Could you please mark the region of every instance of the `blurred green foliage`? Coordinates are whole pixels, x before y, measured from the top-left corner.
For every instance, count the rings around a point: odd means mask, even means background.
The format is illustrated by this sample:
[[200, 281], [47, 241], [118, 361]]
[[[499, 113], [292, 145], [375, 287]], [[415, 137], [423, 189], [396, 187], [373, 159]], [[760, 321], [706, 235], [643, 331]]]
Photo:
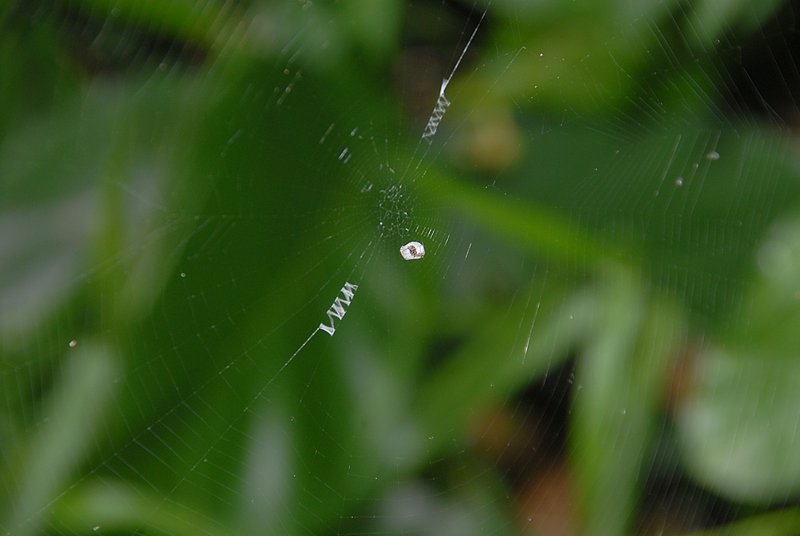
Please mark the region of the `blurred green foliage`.
[[[771, 506], [795, 504], [800, 492], [800, 362], [797, 358], [798, 185], [790, 135], [741, 111], [729, 99], [735, 67], [724, 57], [777, 12], [778, 2], [495, 1], [447, 94], [452, 103], [429, 157], [417, 138], [445, 77], [473, 28], [463, 22], [469, 6], [391, 0], [338, 2], [43, 1], [7, 3], [2, 9], [0, 102], [0, 465], [0, 529], [10, 534], [238, 534], [275, 533], [500, 534], [525, 532], [529, 522], [507, 477], [478, 447], [490, 432], [475, 432], [476, 422], [489, 409], [518, 404], [518, 394], [574, 362], [564, 443], [558, 456], [568, 461], [577, 529], [581, 534], [624, 534], [642, 530], [646, 488], [660, 470], [730, 504], [726, 519], [739, 534], [793, 534], [799, 531], [796, 510], [765, 513]], [[359, 283], [359, 291], [333, 339], [320, 333], [302, 345], [346, 280]], [[408, 223], [439, 232], [423, 263], [398, 263]], [[510, 473], [534, 463], [519, 454]]]

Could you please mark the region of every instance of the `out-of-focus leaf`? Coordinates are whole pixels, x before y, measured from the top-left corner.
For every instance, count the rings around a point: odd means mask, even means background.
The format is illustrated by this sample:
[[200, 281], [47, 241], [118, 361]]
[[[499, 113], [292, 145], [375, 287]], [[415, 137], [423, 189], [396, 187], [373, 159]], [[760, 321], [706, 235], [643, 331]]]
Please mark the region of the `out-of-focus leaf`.
[[11, 0], [0, 7], [0, 63], [3, 67], [0, 71], [0, 95], [4, 96], [0, 104], [0, 139], [4, 139], [8, 133], [30, 121], [31, 117], [39, 117], [68, 100], [78, 90], [78, 75], [71, 67], [63, 46], [56, 16], [43, 10], [37, 10], [34, 2], [21, 2]]
[[111, 479], [106, 481], [92, 480], [78, 486], [56, 502], [53, 507], [54, 514], [49, 525], [61, 534], [134, 533], [145, 527], [155, 534], [170, 534], [178, 536], [193, 536], [199, 534], [214, 536], [241, 536], [242, 531], [215, 522], [208, 517], [191, 508], [166, 500], [161, 496], [154, 496], [149, 490], [138, 488], [124, 482]]
[[745, 520], [721, 527], [704, 531], [692, 532], [683, 536], [794, 536], [800, 532], [800, 510], [794, 509], [776, 511], [754, 516]]
[[781, 0], [764, 0], [757, 2], [753, 2], [746, 0], [701, 0], [694, 3], [689, 19], [686, 25], [688, 40], [704, 47], [712, 45], [714, 41], [726, 32], [738, 26], [749, 32], [756, 30], [785, 2]]
[[568, 110], [591, 116], [601, 115], [616, 106], [624, 107], [628, 104], [625, 100], [635, 93], [639, 78], [635, 75], [653, 60], [652, 50], [659, 37], [657, 31], [643, 21], [656, 20], [669, 15], [669, 11], [678, 4], [677, 0], [659, 1], [606, 0], [587, 2], [500, 0], [491, 8], [514, 22], [497, 25], [494, 37], [501, 44], [500, 50], [517, 50], [514, 54], [490, 54], [483, 69], [467, 82], [464, 96], [471, 105], [483, 101], [489, 92], [494, 99], [556, 110]]
[[[101, 85], [87, 89], [82, 102], [72, 102], [46, 123], [39, 121], [6, 140], [0, 151], [0, 251], [4, 260], [0, 270], [0, 334], [22, 338], [59, 307], [80, 286], [91, 280], [102, 294], [119, 297], [117, 311], [129, 319], [143, 312], [158, 294], [180, 247], [195, 221], [174, 215], [196, 212], [205, 199], [203, 182], [196, 181], [192, 190], [178, 189], [168, 180], [175, 177], [177, 165], [184, 163], [187, 137], [179, 137], [175, 130], [191, 128], [193, 124], [189, 111], [195, 103], [184, 86], [173, 85], [169, 80], [153, 81], [144, 89], [131, 92]], [[168, 104], [169, 113], [159, 112]]]
[[[448, 440], [454, 427], [464, 426], [475, 411], [507, 399], [509, 395], [538, 378], [567, 357], [570, 349], [584, 340], [594, 321], [598, 306], [591, 293], [581, 292], [566, 298], [554, 292], [541, 299], [543, 307], [522, 302], [510, 312], [499, 315], [470, 337], [470, 342], [427, 378], [418, 395], [417, 406], [423, 432], [428, 438], [428, 448], [431, 453]], [[508, 320], [525, 317], [528, 321], [523, 329], [520, 323]], [[540, 289], [540, 283], [536, 281], [535, 286]]]
[[800, 383], [800, 366], [797, 355], [774, 355], [768, 345], [761, 350], [750, 353], [739, 349], [712, 349], [699, 358], [698, 381], [690, 398], [681, 407], [678, 422], [681, 435], [683, 456], [691, 473], [699, 480], [725, 496], [738, 501], [764, 503], [797, 495], [800, 491], [800, 395], [797, 387]]
[[400, 0], [355, 0], [341, 4], [342, 10], [336, 15], [343, 18], [342, 26], [350, 30], [351, 38], [359, 49], [369, 54], [371, 60], [380, 60], [386, 58], [397, 44], [400, 29], [402, 6]]
[[[292, 48], [298, 56], [314, 60], [328, 68], [336, 68], [350, 37], [340, 19], [338, 24], [332, 24], [331, 9], [324, 4], [315, 5], [313, 10], [304, 2], [252, 2], [247, 8], [234, 3], [212, 0], [201, 7], [191, 0], [144, 0], [68, 0], [72, 6], [94, 23], [104, 25], [116, 25], [116, 31], [97, 36], [99, 40], [107, 39], [118, 40], [106, 44], [105, 50], [128, 49], [133, 53], [147, 42], [147, 36], [176, 41], [176, 46], [194, 47], [197, 54], [208, 54], [213, 58], [233, 59], [246, 57], [279, 58]], [[379, 43], [378, 37], [365, 30], [362, 24], [356, 24], [354, 30], [359, 37]], [[388, 20], [380, 29], [388, 31]]]
[[164, 1], [152, 0], [137, 1], [133, 0], [70, 0], [70, 3], [99, 20], [116, 20], [150, 28], [168, 36], [207, 46], [214, 46], [226, 20], [224, 3], [216, 0], [211, 0], [201, 7], [191, 0], [168, 0]]
[[42, 319], [61, 304], [80, 281], [80, 277], [87, 252], [92, 226], [96, 221], [96, 195], [91, 188], [46, 203], [32, 204], [25, 208], [7, 209], [0, 212], [0, 254], [3, 260], [0, 264], [0, 338], [5, 341], [6, 349], [16, 339], [23, 337], [37, 327]]
[[571, 436], [573, 466], [577, 482], [584, 534], [619, 535], [627, 533], [633, 520], [636, 493], [642, 485], [642, 462], [653, 439], [654, 426], [665, 391], [667, 370], [683, 339], [683, 330], [678, 316], [672, 308], [646, 298], [635, 281], [635, 277], [620, 270], [609, 275], [610, 283], [599, 292], [598, 301], [604, 305], [598, 311], [595, 329], [579, 362], [576, 383], [582, 387], [575, 392]]
[[443, 206], [484, 226], [488, 229], [519, 245], [533, 255], [542, 255], [566, 262], [575, 255], [587, 260], [598, 262], [623, 255], [623, 249], [616, 244], [603, 243], [602, 239], [574, 227], [564, 215], [547, 206], [530, 202], [524, 203], [517, 200], [455, 181], [444, 175], [431, 170], [422, 185], [433, 198], [438, 200]]
[[12, 533], [23, 535], [38, 533], [41, 524], [46, 521], [49, 506], [58, 497], [68, 481], [86, 458], [113, 393], [113, 379], [117, 372], [119, 364], [115, 353], [103, 343], [85, 341], [70, 352], [57, 386], [47, 402], [44, 412], [43, 423], [33, 436], [30, 445], [18, 455], [24, 457], [24, 463], [18, 466], [4, 468], [3, 474], [7, 478], [4, 489], [15, 489], [8, 525]]
[[295, 440], [288, 426], [287, 412], [277, 404], [276, 409], [270, 408], [257, 419], [253, 421], [245, 464], [242, 474], [243, 482], [240, 499], [242, 524], [252, 529], [252, 533], [278, 531], [281, 520], [286, 518], [291, 511], [291, 506], [297, 501], [293, 475], [297, 470], [292, 454]]
[[468, 460], [463, 472], [453, 476], [456, 481], [452, 486], [455, 492], [444, 494], [439, 490], [416, 481], [393, 487], [381, 500], [377, 509], [377, 515], [372, 525], [374, 533], [393, 535], [446, 536], [476, 536], [490, 534], [501, 536], [518, 534], [515, 525], [509, 521], [505, 505], [506, 486], [495, 474], [480, 464]]
[[[508, 196], [496, 200], [498, 206], [508, 203], [510, 208], [498, 209], [498, 215], [485, 219], [493, 229], [501, 227], [521, 205], [545, 221], [530, 219], [527, 224], [511, 224], [503, 236], [537, 243], [539, 252], [547, 245], [567, 253], [567, 258], [590, 261], [612, 257], [644, 271], [652, 284], [689, 306], [691, 312], [706, 323], [722, 324], [738, 314], [737, 304], [743, 295], [751, 268], [749, 261], [773, 218], [797, 202], [800, 193], [788, 140], [779, 133], [754, 129], [745, 125], [740, 128], [708, 128], [694, 119], [674, 117], [632, 139], [627, 134], [580, 123], [546, 124], [545, 134], [532, 136], [523, 162], [506, 176]], [[486, 209], [472, 202], [466, 211], [480, 217]], [[461, 206], [461, 197], [452, 194], [450, 203]], [[708, 244], [707, 235], [715, 237], [713, 247]]]
[[[753, 33], [785, 3], [780, 0], [753, 2], [742, 0], [703, 0], [686, 3], [675, 0], [605, 0], [586, 2], [500, 0], [486, 3], [500, 16], [514, 22], [496, 25], [495, 37], [504, 50], [518, 49], [515, 55], [489, 55], [486, 68], [468, 82], [460, 100], [470, 101], [470, 109], [491, 94], [491, 98], [569, 110], [592, 116], [602, 115], [613, 108], [626, 108], [638, 88], [667, 90], [686, 86], [681, 98], [690, 101], [703, 95], [708, 99], [702, 108], [692, 107], [692, 112], [714, 109], [720, 105], [708, 96], [721, 91], [729, 80], [716, 80], [720, 73], [715, 57], [720, 40], [735, 33], [745, 35]], [[662, 95], [650, 93], [645, 108], [668, 101]], [[690, 80], [684, 80], [688, 70]]]
[[694, 476], [720, 493], [737, 501], [766, 503], [800, 495], [800, 372], [798, 320], [800, 316], [800, 285], [797, 276], [800, 271], [800, 223], [795, 220], [777, 226], [759, 253], [760, 276], [751, 292], [741, 322], [731, 328], [727, 342], [716, 344], [698, 359], [697, 382], [691, 395], [680, 408], [678, 419], [683, 455]]
[[800, 281], [797, 276], [800, 269], [800, 219], [794, 218], [781, 221], [772, 227], [764, 244], [757, 253], [758, 275], [748, 301], [751, 314], [745, 316], [746, 329], [733, 329], [729, 335], [742, 346], [752, 346], [752, 351], [762, 352], [764, 347], [781, 354], [796, 356], [800, 353], [800, 332], [797, 328], [800, 324]]
[[410, 412], [409, 385], [393, 375], [388, 363], [378, 360], [375, 355], [368, 352], [375, 347], [356, 342], [349, 344], [347, 349], [341, 352], [349, 392], [358, 393], [352, 402], [360, 418], [363, 437], [362, 443], [365, 451], [358, 463], [362, 472], [371, 465], [374, 471], [393, 470], [397, 471], [408, 470], [417, 465], [425, 448], [421, 432], [414, 423]]

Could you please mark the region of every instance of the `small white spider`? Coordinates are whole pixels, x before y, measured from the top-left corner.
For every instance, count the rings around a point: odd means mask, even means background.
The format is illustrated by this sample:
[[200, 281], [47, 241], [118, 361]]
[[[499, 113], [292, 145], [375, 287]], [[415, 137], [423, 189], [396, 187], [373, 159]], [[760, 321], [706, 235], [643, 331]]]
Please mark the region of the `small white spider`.
[[406, 244], [400, 248], [400, 253], [402, 257], [406, 260], [415, 260], [422, 259], [425, 254], [425, 250], [424, 245], [417, 241], [413, 241]]

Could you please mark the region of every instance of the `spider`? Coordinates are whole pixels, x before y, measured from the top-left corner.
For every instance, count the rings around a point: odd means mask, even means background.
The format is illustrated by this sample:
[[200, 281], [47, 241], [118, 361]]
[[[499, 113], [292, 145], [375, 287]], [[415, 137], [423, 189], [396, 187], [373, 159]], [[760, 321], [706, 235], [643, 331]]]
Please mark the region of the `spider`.
[[417, 241], [413, 241], [406, 244], [400, 248], [400, 253], [402, 257], [406, 260], [415, 260], [422, 259], [425, 254], [425, 250], [424, 245]]

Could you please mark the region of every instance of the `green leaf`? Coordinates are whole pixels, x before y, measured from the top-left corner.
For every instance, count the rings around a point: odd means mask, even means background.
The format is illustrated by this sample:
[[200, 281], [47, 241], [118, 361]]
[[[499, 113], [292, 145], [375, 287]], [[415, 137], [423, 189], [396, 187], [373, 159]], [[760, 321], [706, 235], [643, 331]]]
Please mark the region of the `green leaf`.
[[778, 224], [758, 254], [760, 276], [751, 290], [741, 322], [733, 326], [726, 339], [717, 342], [698, 358], [696, 383], [690, 396], [680, 408], [678, 423], [682, 441], [682, 453], [690, 470], [697, 479], [733, 500], [755, 503], [769, 503], [800, 495], [800, 334], [797, 327], [800, 320], [800, 286], [797, 276], [800, 271], [800, 221], [796, 219]]
[[38, 533], [40, 525], [46, 521], [49, 506], [59, 498], [81, 464], [87, 457], [113, 394], [114, 378], [117, 374], [119, 364], [115, 354], [105, 343], [84, 341], [70, 352], [57, 385], [47, 401], [41, 426], [32, 436], [30, 445], [19, 455], [25, 458], [21, 466], [4, 469], [4, 475], [13, 476], [12, 482], [6, 481], [6, 486], [13, 486], [15, 495], [8, 525], [11, 533], [24, 535]]
[[[417, 401], [418, 413], [423, 433], [429, 438], [428, 449], [433, 452], [449, 439], [448, 433], [466, 426], [468, 419], [475, 411], [506, 400], [508, 396], [541, 376], [567, 358], [569, 349], [584, 339], [591, 328], [599, 305], [592, 293], [584, 291], [565, 298], [558, 288], [543, 296], [540, 302], [543, 306], [532, 306], [524, 301], [506, 313], [498, 315], [470, 336], [468, 344], [430, 375], [420, 389]], [[518, 318], [529, 318], [530, 326], [524, 332], [522, 341], [517, 340], [521, 331]], [[524, 334], [529, 332], [531, 336], [525, 340]], [[535, 282], [537, 290], [541, 283]]]
[[797, 355], [774, 355], [766, 345], [761, 352], [747, 353], [734, 349], [712, 348], [699, 358], [697, 383], [692, 394], [681, 407], [678, 419], [683, 457], [692, 475], [704, 484], [732, 500], [751, 503], [766, 503], [798, 495], [800, 491], [800, 409], [800, 363]]
[[216, 523], [207, 516], [190, 507], [166, 500], [160, 495], [156, 496], [145, 488], [138, 488], [122, 481], [93, 479], [79, 485], [57, 501], [53, 507], [53, 520], [48, 524], [61, 534], [132, 534], [146, 527], [147, 534], [185, 536], [201, 534], [212, 536], [227, 536], [242, 535], [241, 531]]
[[790, 509], [775, 511], [755, 516], [721, 527], [713, 529], [694, 532], [683, 536], [794, 536], [800, 533], [800, 509], [790, 507]]
[[705, 48], [713, 45], [714, 41], [732, 28], [741, 27], [749, 33], [756, 30], [785, 3], [780, 0], [764, 0], [757, 2], [752, 2], [745, 0], [702, 0], [694, 4], [686, 27], [689, 38], [695, 45]]
[[603, 306], [598, 311], [595, 331], [578, 363], [570, 441], [573, 467], [578, 486], [579, 503], [585, 535], [621, 535], [627, 533], [633, 520], [637, 492], [642, 485], [642, 465], [654, 436], [655, 427], [665, 390], [668, 369], [684, 336], [680, 318], [671, 307], [652, 299], [648, 300], [636, 283], [636, 277], [619, 270], [609, 275], [609, 284], [600, 290], [598, 300]]

